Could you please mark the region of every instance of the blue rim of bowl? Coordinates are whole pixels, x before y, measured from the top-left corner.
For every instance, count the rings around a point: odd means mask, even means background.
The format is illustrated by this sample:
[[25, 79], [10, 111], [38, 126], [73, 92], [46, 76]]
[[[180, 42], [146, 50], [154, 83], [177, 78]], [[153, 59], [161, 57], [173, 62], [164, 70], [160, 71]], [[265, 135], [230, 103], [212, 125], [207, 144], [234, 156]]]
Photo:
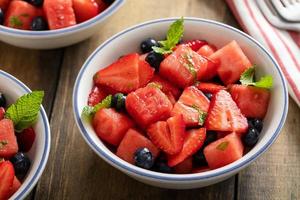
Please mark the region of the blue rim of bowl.
[[80, 29], [89, 27], [94, 24], [100, 21], [102, 21], [106, 18], [113, 14], [125, 1], [126, 0], [114, 0], [116, 1], [101, 13], [93, 18], [85, 22], [69, 27], [61, 29], [56, 30], [40, 31], [35, 31], [21, 30], [7, 27], [3, 26], [0, 26], [0, 33], [2, 32], [8, 34], [12, 34], [22, 36], [53, 36], [61, 34], [69, 33], [80, 30]]
[[[43, 121], [45, 133], [45, 147], [43, 151], [42, 157], [37, 170], [29, 181], [27, 186], [15, 197], [13, 198], [17, 199], [21, 199], [25, 198], [28, 192], [30, 192], [37, 182], [43, 171], [46, 165], [48, 158], [50, 150], [50, 129], [48, 121], [48, 118], [45, 111], [43, 107], [41, 107], [40, 113]], [[21, 87], [26, 93], [30, 93], [31, 91], [26, 85], [19, 80], [13, 76], [1, 70], [0, 71], [0, 75], [2, 75], [7, 78], [11, 80]]]
[[102, 156], [110, 162], [119, 167], [132, 173], [149, 178], [160, 180], [169, 181], [196, 181], [202, 179], [209, 179], [223, 175], [228, 173], [233, 172], [245, 166], [253, 161], [269, 148], [271, 144], [275, 141], [279, 134], [284, 124], [287, 115], [288, 105], [288, 98], [287, 87], [286, 82], [278, 65], [274, 58], [268, 52], [261, 44], [254, 39], [248, 35], [237, 29], [228, 25], [218, 22], [210, 20], [190, 17], [186, 17], [184, 21], [198, 22], [212, 24], [225, 28], [238, 33], [252, 42], [262, 50], [263, 50], [273, 63], [277, 70], [280, 76], [283, 87], [284, 103], [284, 110], [281, 117], [280, 122], [276, 130], [273, 134], [269, 141], [257, 152], [253, 155], [247, 159], [227, 169], [221, 170], [215, 172], [211, 170], [211, 173], [206, 175], [198, 174], [193, 174], [192, 176], [184, 175], [165, 174], [163, 173], [148, 171], [152, 173], [151, 174], [146, 170], [142, 169], [138, 169], [138, 167], [123, 164], [122, 162], [118, 160], [113, 158], [100, 148], [93, 141], [89, 134], [84, 127], [81, 119], [77, 101], [79, 97], [78, 96], [78, 92], [79, 86], [81, 82], [82, 76], [91, 61], [97, 54], [100, 51], [104, 48], [111, 42], [117, 38], [123, 35], [136, 29], [154, 24], [165, 22], [171, 22], [179, 18], [172, 18], [160, 19], [146, 22], [129, 28], [113, 36], [95, 50], [92, 54], [87, 60], [82, 67], [78, 75], [74, 86], [73, 99], [73, 108], [76, 122], [84, 138], [96, 153]]

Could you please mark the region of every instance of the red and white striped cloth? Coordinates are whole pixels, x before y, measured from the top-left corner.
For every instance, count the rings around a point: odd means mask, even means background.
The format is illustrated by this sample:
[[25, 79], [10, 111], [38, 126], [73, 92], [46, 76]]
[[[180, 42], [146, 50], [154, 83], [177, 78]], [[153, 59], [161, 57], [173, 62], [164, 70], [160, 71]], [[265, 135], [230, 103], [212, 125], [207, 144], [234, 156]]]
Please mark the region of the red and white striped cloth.
[[280, 66], [282, 71], [283, 72], [288, 83], [288, 87], [290, 96], [295, 100], [300, 108], [300, 33], [278, 29], [268, 22], [259, 8], [255, 0], [226, 0], [228, 4], [244, 31], [250, 35], [264, 45], [264, 47], [270, 50]]

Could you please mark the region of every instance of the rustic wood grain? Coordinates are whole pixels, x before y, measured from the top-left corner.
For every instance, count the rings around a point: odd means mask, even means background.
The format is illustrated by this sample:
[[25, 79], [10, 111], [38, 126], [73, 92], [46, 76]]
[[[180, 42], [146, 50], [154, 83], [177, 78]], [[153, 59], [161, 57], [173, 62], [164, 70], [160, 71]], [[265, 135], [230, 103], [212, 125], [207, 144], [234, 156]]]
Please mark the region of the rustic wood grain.
[[71, 100], [72, 94], [72, 88], [77, 74], [84, 61], [93, 50], [107, 38], [123, 29], [135, 24], [148, 20], [158, 18], [176, 16], [192, 16], [209, 18], [225, 22], [236, 26], [236, 24], [227, 8], [223, 2], [218, 0], [213, 1], [187, 0], [189, 1], [175, 0], [154, 1], [142, 0], [129, 0], [123, 8], [115, 15], [107, 21], [97, 35], [96, 35], [89, 40], [66, 49], [56, 97], [51, 119], [52, 137], [52, 148], [47, 167], [42, 178], [37, 187], [35, 199], [181, 199], [185, 198], [192, 199], [234, 199], [234, 187], [235, 179], [232, 178], [222, 183], [202, 189], [182, 191], [169, 190], [161, 189], [145, 185], [130, 178], [108, 165], [95, 154], [82, 139], [73, 119]]

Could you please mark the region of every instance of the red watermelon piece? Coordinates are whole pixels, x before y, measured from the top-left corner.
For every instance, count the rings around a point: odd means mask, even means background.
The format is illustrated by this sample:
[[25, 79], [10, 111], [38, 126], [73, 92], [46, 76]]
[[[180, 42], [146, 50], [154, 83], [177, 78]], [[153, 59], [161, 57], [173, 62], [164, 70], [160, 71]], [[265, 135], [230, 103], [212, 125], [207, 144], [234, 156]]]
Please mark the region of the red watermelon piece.
[[18, 151], [18, 146], [17, 141], [14, 130], [14, 126], [12, 121], [8, 119], [4, 119], [0, 121], [0, 157], [4, 158], [8, 158], [7, 159], [15, 155]]

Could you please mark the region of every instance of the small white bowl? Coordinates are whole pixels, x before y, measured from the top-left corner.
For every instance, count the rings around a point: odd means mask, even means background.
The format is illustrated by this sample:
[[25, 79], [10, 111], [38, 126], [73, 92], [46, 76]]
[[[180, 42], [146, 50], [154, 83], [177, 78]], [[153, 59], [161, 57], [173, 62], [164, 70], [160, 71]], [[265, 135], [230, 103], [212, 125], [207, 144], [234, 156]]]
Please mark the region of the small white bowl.
[[167, 188], [182, 189], [195, 188], [202, 187], [216, 183], [228, 178], [237, 173], [259, 157], [268, 149], [278, 136], [285, 121], [288, 109], [288, 94], [285, 80], [281, 71], [276, 61], [264, 47], [248, 35], [239, 30], [225, 24], [213, 21], [196, 18], [185, 18], [184, 40], [197, 39], [203, 39], [215, 45], [219, 48], [233, 40], [236, 40], [251, 61], [257, 65], [257, 76], [269, 74], [274, 78], [274, 86], [271, 92], [271, 98], [269, 108], [266, 116], [264, 120], [264, 128], [261, 134], [260, 140], [254, 148], [240, 159], [226, 166], [213, 170], [201, 173], [180, 175], [176, 174], [165, 174], [143, 169], [130, 164], [118, 157], [107, 148], [97, 136], [90, 123], [83, 121], [80, 116], [83, 108], [87, 103], [88, 96], [93, 84], [93, 76], [99, 69], [103, 68], [117, 59], [121, 56], [129, 53], [139, 51], [140, 42], [149, 37], [153, 37], [157, 39], [164, 39], [169, 25], [176, 19], [172, 18], [170, 19], [161, 19], [140, 24], [130, 28], [110, 38], [94, 51], [94, 52], [87, 60], [79, 73], [74, 87], [73, 100], [73, 107], [76, 121], [83, 137], [91, 148], [103, 159], [114, 167], [122, 171], [132, 177], [142, 182], [155, 186]]
[[[31, 161], [31, 166], [28, 173], [23, 181], [21, 186], [17, 192], [10, 199], [24, 199], [30, 192], [36, 184], [40, 177], [44, 169], [47, 162], [50, 149], [50, 131], [49, 124], [47, 116], [43, 107], [42, 107], [37, 121], [33, 128], [34, 128], [36, 134], [36, 138], [30, 151], [26, 153], [29, 157]], [[5, 96], [7, 100], [8, 105], [13, 103], [21, 96], [32, 91], [20, 81], [11, 75], [1, 70], [0, 71], [0, 90]]]
[[104, 21], [121, 7], [126, 0], [115, 0], [108, 8], [95, 17], [89, 20], [79, 24], [66, 28], [56, 30], [40, 31], [34, 31], [22, 30], [6, 27], [0, 25], [0, 41], [16, 46], [25, 48], [36, 49], [51, 49], [63, 47], [71, 45], [84, 40], [88, 38], [98, 31]]

